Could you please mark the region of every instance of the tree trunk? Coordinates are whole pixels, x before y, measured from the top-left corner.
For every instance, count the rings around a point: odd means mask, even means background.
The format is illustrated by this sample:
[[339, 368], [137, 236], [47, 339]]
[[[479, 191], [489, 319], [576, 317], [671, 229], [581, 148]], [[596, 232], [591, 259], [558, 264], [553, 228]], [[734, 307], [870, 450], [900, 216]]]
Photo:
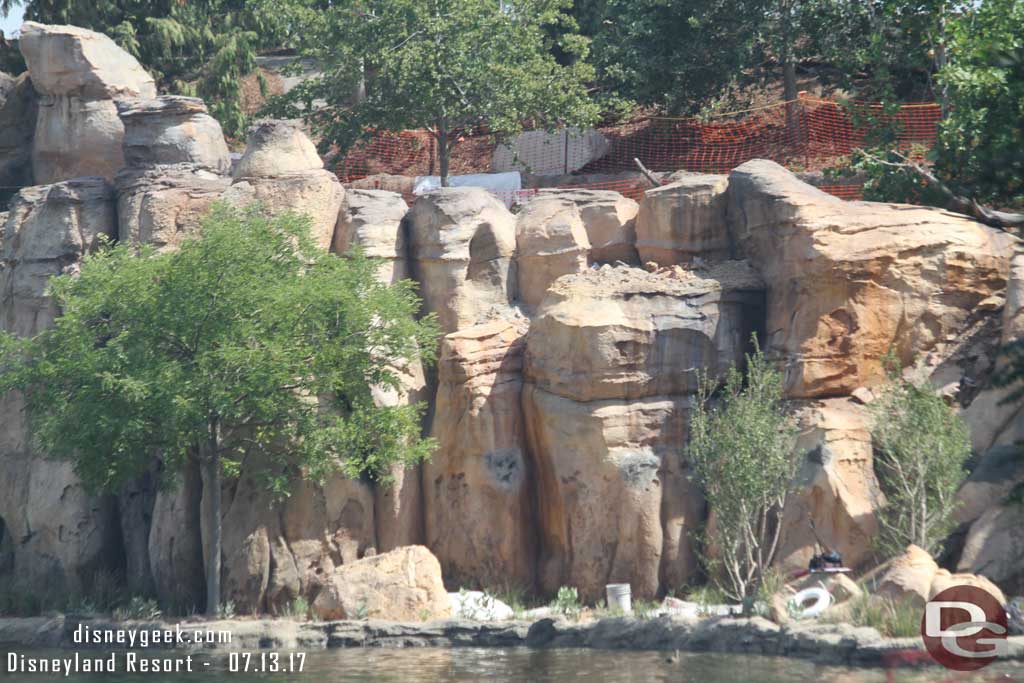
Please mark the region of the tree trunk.
[[438, 125], [438, 132], [437, 137], [438, 141], [439, 173], [442, 187], [449, 187], [449, 152], [447, 123], [442, 120]]
[[793, 47], [792, 24], [792, 8], [789, 2], [785, 1], [780, 4], [780, 14], [782, 33], [782, 48], [780, 57], [783, 71], [784, 99], [786, 103], [787, 135], [791, 144], [797, 144], [800, 140], [799, 117], [798, 105], [796, 101], [798, 97], [795, 60]]
[[203, 483], [204, 489], [209, 495], [209, 504], [204, 511], [207, 516], [205, 525], [209, 532], [206, 560], [206, 579], [207, 591], [206, 614], [211, 617], [218, 617], [221, 603], [222, 530], [221, 511], [221, 467], [215, 438], [211, 438], [211, 442], [208, 448], [210, 452], [203, 453], [201, 461]]

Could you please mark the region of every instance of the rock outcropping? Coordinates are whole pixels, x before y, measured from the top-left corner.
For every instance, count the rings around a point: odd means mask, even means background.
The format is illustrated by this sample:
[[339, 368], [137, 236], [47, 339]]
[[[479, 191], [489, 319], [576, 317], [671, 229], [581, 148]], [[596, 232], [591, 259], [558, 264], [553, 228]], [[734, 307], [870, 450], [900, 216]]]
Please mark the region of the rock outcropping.
[[[684, 449], [700, 371], [715, 376], [744, 361], [752, 333], [785, 372], [785, 390], [799, 424], [799, 474], [783, 517], [779, 564], [786, 569], [805, 566], [819, 537], [854, 566], [868, 561], [884, 497], [873, 470], [870, 402], [883, 377], [880, 358], [891, 348], [930, 379], [970, 422], [978, 465], [961, 492], [959, 570], [1017, 588], [1024, 579], [1020, 512], [1003, 500], [1023, 475], [1010, 448], [1024, 435], [1020, 404], [1005, 404], [1006, 390], [991, 383], [1004, 367], [996, 352], [1024, 334], [1024, 257], [1015, 238], [954, 214], [928, 208], [840, 201], [809, 186], [772, 161], [752, 160], [726, 176], [679, 173], [637, 203], [611, 191], [543, 190], [516, 215], [482, 188], [445, 188], [418, 198], [410, 208], [399, 193], [343, 188], [295, 122], [260, 121], [233, 172], [221, 130], [198, 99], [156, 95], [149, 75], [106, 37], [81, 29], [28, 23], [21, 44], [32, 76], [0, 80], [0, 174], [24, 173], [30, 150], [38, 186], [22, 189], [1, 222], [0, 324], [19, 336], [35, 335], [59, 314], [46, 292], [48, 278], [74, 269], [101, 234], [174, 250], [216, 199], [309, 215], [316, 241], [342, 258], [356, 248], [379, 260], [381, 282], [417, 281], [425, 314], [437, 315], [443, 335], [436, 369], [402, 366], [399, 389], [370, 388], [381, 406], [426, 401], [423, 430], [440, 444], [429, 464], [393, 471], [392, 486], [335, 477], [320, 486], [298, 483], [285, 503], [275, 503], [259, 485], [255, 462], [224, 486], [224, 596], [242, 610], [280, 611], [302, 596], [325, 618], [375, 613], [404, 618], [447, 613], [445, 589], [512, 586], [551, 595], [562, 585], [576, 586], [587, 601], [600, 599], [608, 582], [629, 582], [637, 598], [653, 598], [691, 582], [699, 571], [691, 537], [712, 515], [691, 477]], [[0, 576], [84, 591], [97, 571], [118, 571], [171, 606], [202, 606], [204, 486], [195, 467], [185, 469], [176, 488], [156, 491], [151, 472], [115, 496], [88, 497], [69, 467], [33, 454], [19, 396], [0, 400]], [[904, 558], [886, 579], [893, 592], [923, 599], [962, 576]]]
[[33, 86], [40, 96], [32, 158], [35, 182], [45, 184], [88, 175], [99, 175], [111, 180], [124, 163], [122, 144], [124, 129], [117, 113], [116, 101], [129, 98], [151, 98], [157, 96], [154, 81], [140, 64], [105, 35], [77, 27], [45, 25], [26, 21], [21, 28], [19, 46], [28, 67]]

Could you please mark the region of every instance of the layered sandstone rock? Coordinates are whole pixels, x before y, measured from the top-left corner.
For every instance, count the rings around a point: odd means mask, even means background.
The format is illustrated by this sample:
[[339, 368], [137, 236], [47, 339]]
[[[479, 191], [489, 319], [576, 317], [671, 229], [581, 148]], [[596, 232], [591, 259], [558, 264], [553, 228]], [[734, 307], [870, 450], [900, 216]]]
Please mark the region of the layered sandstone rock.
[[224, 194], [224, 199], [242, 207], [257, 202], [270, 214], [289, 212], [307, 215], [310, 219], [312, 239], [324, 250], [330, 249], [344, 196], [344, 191], [336, 176], [323, 168], [323, 164], [310, 140], [294, 122], [270, 120], [257, 123], [250, 130], [245, 153], [233, 172], [233, 183]]
[[7, 197], [14, 195], [14, 189], [33, 184], [31, 159], [32, 155], [32, 144], [36, 122], [37, 110], [37, 97], [27, 73], [15, 78], [0, 72], [0, 206], [5, 206]]
[[469, 326], [507, 315], [509, 304], [516, 296], [516, 276], [512, 257], [515, 249], [515, 218], [498, 199], [482, 188], [459, 187], [442, 189], [420, 197], [412, 207], [407, 217], [411, 274], [419, 282], [424, 312], [437, 314], [443, 333], [450, 333]]
[[532, 309], [539, 305], [551, 284], [561, 276], [581, 272], [588, 267], [591, 246], [581, 214], [575, 203], [567, 201], [556, 195], [541, 195], [528, 203], [518, 217], [516, 225], [516, 262], [518, 267], [519, 295], [522, 302]]
[[856, 567], [871, 557], [873, 540], [879, 530], [877, 512], [885, 502], [874, 472], [871, 433], [871, 416], [866, 409], [847, 397], [810, 402], [796, 410], [799, 434], [795, 450], [802, 455], [794, 492], [790, 497], [783, 515], [783, 526], [777, 562], [785, 571], [806, 568], [811, 557], [822, 550], [816, 547], [818, 540], [829, 548], [840, 552], [847, 566]]
[[[73, 471], [71, 462], [48, 460], [32, 450], [22, 399], [16, 393], [0, 397], [0, 517], [6, 536], [14, 541], [8, 563], [13, 573], [3, 580], [31, 591], [83, 591], [98, 571], [109, 570], [118, 554], [116, 510], [110, 497], [89, 497]], [[59, 312], [47, 293], [48, 280], [55, 275], [75, 271], [83, 254], [97, 246], [101, 235], [114, 236], [116, 229], [113, 192], [102, 178], [81, 178], [70, 182], [25, 188], [14, 197], [4, 227], [0, 267], [0, 322], [4, 331], [28, 338], [49, 327]]]
[[340, 255], [344, 254], [354, 247], [359, 247], [366, 256], [382, 260], [379, 267], [379, 279], [386, 283], [392, 283], [409, 277], [407, 252], [408, 248], [403, 221], [409, 209], [400, 194], [381, 190], [351, 189], [346, 191], [344, 204], [339, 215], [332, 251]]
[[230, 185], [230, 179], [224, 174], [230, 167], [230, 156], [219, 125], [207, 112], [203, 102], [195, 98], [167, 96], [149, 100], [126, 100], [117, 105], [125, 130], [124, 145], [127, 165], [117, 175], [119, 234], [121, 240], [134, 244], [150, 244], [160, 249], [177, 247], [185, 236], [197, 230], [204, 215]]
[[19, 44], [35, 88], [40, 97], [33, 150], [33, 170], [36, 183], [50, 183], [80, 176], [98, 175], [111, 180], [123, 164], [122, 142], [124, 130], [116, 111], [115, 100], [157, 96], [154, 81], [138, 62], [105, 35], [77, 27], [48, 25], [25, 21], [21, 29]]
[[745, 347], [761, 316], [763, 283], [745, 262], [732, 261], [707, 271], [680, 271], [679, 277], [610, 266], [560, 280], [552, 287], [532, 323], [530, 337], [539, 340], [528, 348], [528, 378], [541, 389], [579, 401], [640, 398], [645, 396], [695, 393], [699, 370], [715, 374], [742, 360]]
[[243, 473], [240, 479], [225, 491], [223, 526], [223, 600], [233, 600], [240, 609], [277, 612], [301, 596], [309, 598], [315, 596], [337, 567], [357, 560], [375, 545], [373, 492], [367, 484], [337, 475], [330, 478], [322, 488], [308, 482], [297, 482], [287, 501], [275, 501], [261, 484], [255, 471]]
[[523, 404], [535, 473], [541, 538], [538, 578], [542, 591], [553, 592], [561, 585], [576, 585], [587, 599], [598, 599], [609, 582], [630, 582], [634, 596], [654, 597], [662, 586], [679, 587], [692, 577], [698, 566], [688, 535], [704, 518], [704, 503], [681, 456], [699, 367], [715, 373], [740, 360], [761, 305], [760, 279], [743, 263], [733, 262], [703, 273], [682, 271], [676, 276], [608, 266], [556, 280], [534, 318], [527, 338], [526, 371]]
[[531, 507], [531, 486], [520, 400], [522, 389], [522, 361], [525, 325], [496, 321], [459, 330], [445, 337], [441, 345], [435, 413], [431, 435], [438, 441], [438, 450], [424, 466], [424, 510], [427, 544], [440, 560], [449, 588], [496, 586], [506, 583], [532, 589], [535, 548]]
[[624, 196], [618, 192], [607, 190], [573, 189], [541, 189], [537, 198], [556, 197], [577, 207], [591, 247], [589, 254], [591, 262], [614, 264], [618, 262], [629, 264], [638, 264], [636, 245], [636, 220], [639, 209], [637, 202]]
[[731, 250], [726, 218], [728, 178], [722, 175], [686, 174], [668, 185], [646, 191], [636, 221], [636, 246], [641, 263], [653, 262], [663, 266], [688, 263], [698, 258], [708, 261], [729, 259]]
[[890, 204], [845, 202], [805, 184], [773, 161], [755, 160], [742, 165], [730, 173], [728, 219], [731, 236], [742, 255], [747, 257], [768, 283], [767, 350], [784, 363], [789, 397], [842, 396], [861, 386], [872, 386], [885, 378], [880, 358], [892, 348], [905, 366], [963, 328], [978, 303], [1005, 289], [1014, 237], [958, 215], [934, 209]]
[[136, 168], [182, 164], [188, 164], [219, 174], [225, 174], [231, 171], [230, 155], [219, 123], [208, 113], [206, 105], [198, 98], [178, 96], [162, 96], [154, 99], [123, 100], [117, 103], [117, 110], [125, 129], [123, 146], [126, 165]]
[[400, 621], [413, 621], [450, 617], [451, 613], [449, 598], [442, 581], [441, 569], [437, 559], [424, 546], [406, 546], [381, 555], [361, 560], [337, 569], [313, 603], [312, 610], [317, 617], [325, 620], [370, 618]]

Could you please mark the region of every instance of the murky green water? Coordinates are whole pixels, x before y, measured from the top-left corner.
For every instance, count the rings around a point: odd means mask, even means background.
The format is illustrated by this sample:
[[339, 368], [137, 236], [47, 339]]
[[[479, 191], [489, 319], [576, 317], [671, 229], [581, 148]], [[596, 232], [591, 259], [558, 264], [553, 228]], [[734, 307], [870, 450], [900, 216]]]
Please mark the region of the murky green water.
[[[73, 683], [167, 683], [173, 681], [239, 682], [270, 681], [316, 683], [385, 683], [484, 682], [533, 683], [576, 681], [608, 681], [618, 683], [672, 682], [677, 683], [932, 683], [959, 682], [982, 683], [1024, 683], [1024, 663], [997, 664], [974, 674], [957, 674], [937, 668], [888, 672], [879, 670], [821, 666], [798, 660], [767, 657], [682, 653], [677, 662], [667, 662], [665, 653], [591, 650], [464, 649], [344, 649], [310, 652], [302, 659], [294, 653], [281, 652], [276, 660], [254, 652], [250, 658], [225, 652], [194, 655], [191, 672], [167, 673], [125, 673], [126, 653], [116, 653], [117, 673], [81, 674], [64, 677], [53, 674], [9, 673], [8, 652], [1, 652], [0, 680], [15, 683], [63, 680]], [[19, 656], [67, 658], [74, 655], [66, 650], [44, 652], [18, 651]], [[178, 651], [169, 654], [141, 650], [137, 655], [147, 658], [171, 657], [182, 658], [188, 653]], [[276, 667], [278, 672], [257, 673], [253, 669]], [[89, 658], [104, 655], [89, 651]]]

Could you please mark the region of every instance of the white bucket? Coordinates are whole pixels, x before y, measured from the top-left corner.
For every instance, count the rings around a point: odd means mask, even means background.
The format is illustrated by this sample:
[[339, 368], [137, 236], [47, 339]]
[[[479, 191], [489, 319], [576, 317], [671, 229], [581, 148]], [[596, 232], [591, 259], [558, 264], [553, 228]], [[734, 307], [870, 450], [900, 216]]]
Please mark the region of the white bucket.
[[618, 610], [626, 614], [632, 613], [631, 604], [631, 589], [630, 584], [608, 584], [606, 587], [606, 595], [608, 608], [612, 610]]

